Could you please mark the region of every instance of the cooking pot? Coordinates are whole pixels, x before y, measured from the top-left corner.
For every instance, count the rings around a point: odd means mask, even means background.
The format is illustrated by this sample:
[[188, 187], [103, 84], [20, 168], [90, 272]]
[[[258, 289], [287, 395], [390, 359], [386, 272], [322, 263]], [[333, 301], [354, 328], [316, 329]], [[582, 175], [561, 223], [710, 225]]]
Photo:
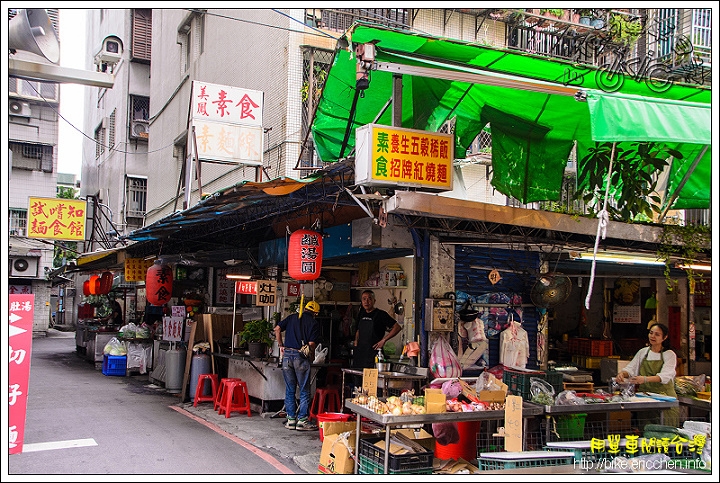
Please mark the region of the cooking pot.
[[378, 371], [379, 372], [390, 372], [392, 363], [384, 362], [379, 362], [375, 364]]
[[469, 299], [458, 312], [459, 317], [462, 322], [471, 322], [477, 318], [479, 311], [471, 307]]

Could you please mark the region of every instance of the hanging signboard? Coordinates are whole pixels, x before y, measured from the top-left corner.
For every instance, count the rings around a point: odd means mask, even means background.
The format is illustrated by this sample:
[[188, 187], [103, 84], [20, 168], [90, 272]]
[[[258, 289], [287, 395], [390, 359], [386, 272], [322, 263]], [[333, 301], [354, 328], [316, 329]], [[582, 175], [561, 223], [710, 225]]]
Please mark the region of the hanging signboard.
[[273, 280], [259, 280], [257, 283], [256, 306], [275, 306], [277, 299], [277, 282]]
[[126, 282], [131, 282], [144, 281], [148, 270], [154, 263], [155, 259], [146, 260], [142, 258], [126, 258], [124, 266], [124, 277]]
[[82, 200], [55, 198], [47, 198], [29, 197], [29, 204], [27, 226], [27, 234], [28, 238], [50, 239], [76, 241], [85, 241], [86, 202]]
[[8, 352], [8, 434], [9, 454], [22, 453], [23, 448], [30, 370], [34, 308], [34, 294], [10, 294], [9, 301]]
[[431, 132], [371, 124], [356, 129], [355, 183], [359, 185], [382, 186], [398, 186], [422, 188], [433, 191], [449, 191], [453, 189], [453, 169], [454, 149], [453, 138], [451, 134]]
[[256, 295], [257, 293], [257, 289], [258, 281], [235, 281], [235, 291], [237, 294]]
[[195, 137], [197, 144], [197, 155], [200, 160], [223, 163], [261, 166], [263, 157], [263, 118], [264, 92], [197, 81], [193, 81], [193, 89], [191, 103], [191, 123], [195, 130]]

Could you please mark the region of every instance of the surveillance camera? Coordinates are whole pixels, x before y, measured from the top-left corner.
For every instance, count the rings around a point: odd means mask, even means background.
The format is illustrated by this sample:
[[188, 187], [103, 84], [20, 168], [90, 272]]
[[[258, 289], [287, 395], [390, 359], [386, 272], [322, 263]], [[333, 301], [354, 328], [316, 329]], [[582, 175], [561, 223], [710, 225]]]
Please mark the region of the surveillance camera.
[[100, 51], [94, 56], [94, 63], [104, 71], [105, 71], [107, 66], [114, 66], [121, 60], [123, 51], [123, 43], [119, 37], [111, 35], [105, 38], [102, 43]]

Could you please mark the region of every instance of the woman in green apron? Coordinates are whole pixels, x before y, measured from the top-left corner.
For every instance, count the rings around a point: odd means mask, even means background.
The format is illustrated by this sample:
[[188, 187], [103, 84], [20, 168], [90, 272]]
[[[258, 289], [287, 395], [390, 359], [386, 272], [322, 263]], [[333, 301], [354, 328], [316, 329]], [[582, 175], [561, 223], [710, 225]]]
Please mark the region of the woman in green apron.
[[[616, 381], [620, 383], [629, 382], [638, 385], [637, 392], [650, 392], [677, 398], [674, 386], [674, 380], [676, 373], [677, 358], [675, 353], [669, 349], [667, 341], [669, 329], [664, 324], [654, 323], [649, 327], [649, 346], [639, 350], [631, 361], [617, 374]], [[663, 417], [662, 424], [678, 427], [679, 423], [679, 408], [672, 408], [663, 411]], [[641, 425], [660, 422], [659, 414], [650, 412], [643, 412], [638, 414]]]

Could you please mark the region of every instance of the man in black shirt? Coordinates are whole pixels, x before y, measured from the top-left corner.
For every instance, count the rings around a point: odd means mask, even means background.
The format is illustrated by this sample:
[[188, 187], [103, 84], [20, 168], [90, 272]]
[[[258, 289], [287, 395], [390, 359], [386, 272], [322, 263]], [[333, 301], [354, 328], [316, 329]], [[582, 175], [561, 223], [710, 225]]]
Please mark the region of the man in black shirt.
[[358, 369], [375, 367], [375, 356], [378, 350], [383, 348], [386, 342], [400, 332], [402, 328], [398, 322], [386, 312], [375, 307], [375, 296], [373, 290], [364, 290], [361, 297], [362, 306], [357, 317], [357, 328], [354, 341], [355, 346], [353, 356], [353, 367]]

